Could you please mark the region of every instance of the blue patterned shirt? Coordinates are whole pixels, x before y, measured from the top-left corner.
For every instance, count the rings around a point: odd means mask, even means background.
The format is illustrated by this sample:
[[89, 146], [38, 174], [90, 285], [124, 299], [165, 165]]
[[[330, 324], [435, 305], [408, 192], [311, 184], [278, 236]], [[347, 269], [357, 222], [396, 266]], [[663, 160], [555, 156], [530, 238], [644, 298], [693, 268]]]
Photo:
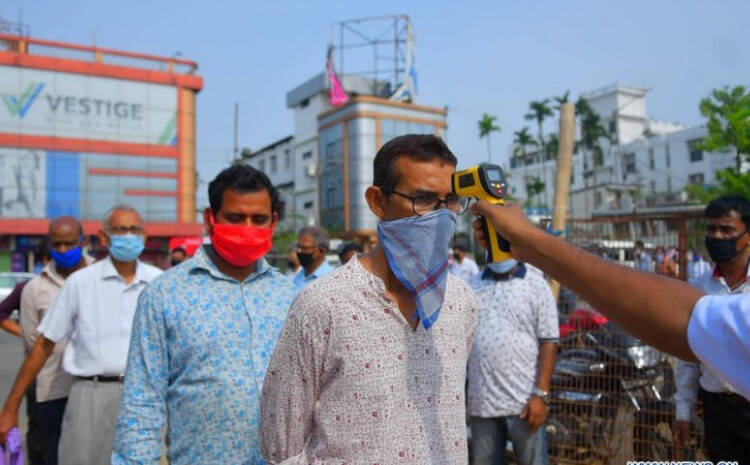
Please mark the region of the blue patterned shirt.
[[115, 432], [112, 464], [159, 464], [162, 448], [162, 429], [167, 426], [168, 457], [171, 464], [264, 464], [259, 448], [258, 428], [259, 418], [259, 396], [267, 366], [295, 292], [289, 279], [261, 260], [256, 271], [240, 283], [219, 271], [203, 248], [193, 258], [167, 271], [142, 292], [134, 319], [122, 401]]

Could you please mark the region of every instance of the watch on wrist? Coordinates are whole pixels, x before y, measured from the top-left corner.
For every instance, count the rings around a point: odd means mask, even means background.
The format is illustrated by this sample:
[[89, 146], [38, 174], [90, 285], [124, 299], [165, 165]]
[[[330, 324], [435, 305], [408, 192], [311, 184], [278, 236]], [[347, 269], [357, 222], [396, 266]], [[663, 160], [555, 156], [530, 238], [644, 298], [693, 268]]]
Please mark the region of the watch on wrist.
[[542, 400], [545, 405], [548, 405], [550, 400], [549, 392], [541, 389], [537, 387], [534, 387], [532, 391], [532, 395], [538, 397]]

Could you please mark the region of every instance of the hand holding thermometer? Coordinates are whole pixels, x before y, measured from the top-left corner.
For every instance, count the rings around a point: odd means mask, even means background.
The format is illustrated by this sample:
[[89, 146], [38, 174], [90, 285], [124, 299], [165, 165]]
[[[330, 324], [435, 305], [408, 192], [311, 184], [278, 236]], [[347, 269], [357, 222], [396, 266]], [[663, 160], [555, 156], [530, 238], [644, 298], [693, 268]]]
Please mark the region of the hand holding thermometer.
[[[452, 177], [452, 187], [455, 194], [467, 197], [473, 197], [481, 200], [485, 200], [493, 204], [500, 205], [505, 203], [504, 199], [507, 187], [506, 179], [503, 171], [499, 166], [490, 164], [480, 164], [458, 172], [454, 173]], [[489, 244], [487, 255], [487, 262], [498, 262], [511, 259], [510, 248], [510, 243], [501, 236], [497, 234], [492, 224], [483, 217], [481, 217], [484, 232]]]

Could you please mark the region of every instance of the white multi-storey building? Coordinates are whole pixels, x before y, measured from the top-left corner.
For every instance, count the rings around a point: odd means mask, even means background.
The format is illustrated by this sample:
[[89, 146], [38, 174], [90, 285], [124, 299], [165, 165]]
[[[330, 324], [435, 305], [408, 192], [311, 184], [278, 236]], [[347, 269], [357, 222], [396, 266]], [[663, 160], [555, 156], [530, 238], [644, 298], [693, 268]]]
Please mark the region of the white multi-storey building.
[[[286, 106], [294, 111], [294, 134], [281, 139], [243, 157], [243, 161], [266, 173], [278, 189], [285, 204], [285, 216], [280, 229], [295, 231], [306, 225], [322, 225], [336, 232], [362, 234], [362, 230], [372, 229], [374, 221], [362, 207], [362, 192], [372, 181], [372, 158], [381, 145], [397, 135], [409, 133], [426, 133], [444, 135], [446, 111], [440, 108], [420, 106], [387, 99], [392, 94], [390, 83], [355, 75], [343, 76], [342, 84], [350, 96], [350, 102], [335, 108], [330, 105], [328, 82], [325, 74], [321, 73], [287, 93]], [[324, 160], [319, 158], [322, 150]]]
[[[707, 133], [705, 126], [686, 127], [682, 125], [660, 122], [647, 118], [646, 97], [648, 89], [618, 83], [595, 91], [582, 94], [594, 111], [601, 117], [604, 128], [609, 132], [609, 140], [601, 138], [599, 142], [603, 150], [602, 164], [594, 169], [591, 155], [580, 149], [574, 154], [570, 202], [570, 217], [587, 218], [598, 212], [618, 212], [631, 211], [637, 206], [667, 205], [686, 201], [684, 189], [689, 184], [711, 184], [716, 182], [716, 172], [734, 166], [733, 154], [705, 153], [696, 145]], [[527, 150], [527, 160], [525, 164], [511, 152], [509, 158], [511, 193], [516, 197], [542, 207], [542, 211], [552, 206], [556, 177], [556, 153], [544, 156], [535, 146]], [[527, 199], [526, 187], [533, 178], [539, 178], [545, 185], [545, 191], [531, 199]]]

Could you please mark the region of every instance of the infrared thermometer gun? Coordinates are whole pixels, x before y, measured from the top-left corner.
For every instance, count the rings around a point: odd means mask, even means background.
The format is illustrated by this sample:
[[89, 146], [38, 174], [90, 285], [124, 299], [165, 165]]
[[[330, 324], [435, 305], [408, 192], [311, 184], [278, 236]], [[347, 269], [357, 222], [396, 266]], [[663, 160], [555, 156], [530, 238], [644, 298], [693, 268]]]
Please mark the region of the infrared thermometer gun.
[[[501, 205], [505, 203], [505, 194], [507, 187], [506, 179], [503, 171], [499, 166], [490, 164], [480, 164], [454, 173], [452, 177], [452, 187], [455, 194], [467, 197], [472, 197], [489, 202], [496, 205]], [[510, 251], [510, 243], [497, 233], [491, 223], [484, 217], [480, 217], [489, 246], [487, 253], [487, 262], [498, 262], [507, 260], [512, 258]]]

